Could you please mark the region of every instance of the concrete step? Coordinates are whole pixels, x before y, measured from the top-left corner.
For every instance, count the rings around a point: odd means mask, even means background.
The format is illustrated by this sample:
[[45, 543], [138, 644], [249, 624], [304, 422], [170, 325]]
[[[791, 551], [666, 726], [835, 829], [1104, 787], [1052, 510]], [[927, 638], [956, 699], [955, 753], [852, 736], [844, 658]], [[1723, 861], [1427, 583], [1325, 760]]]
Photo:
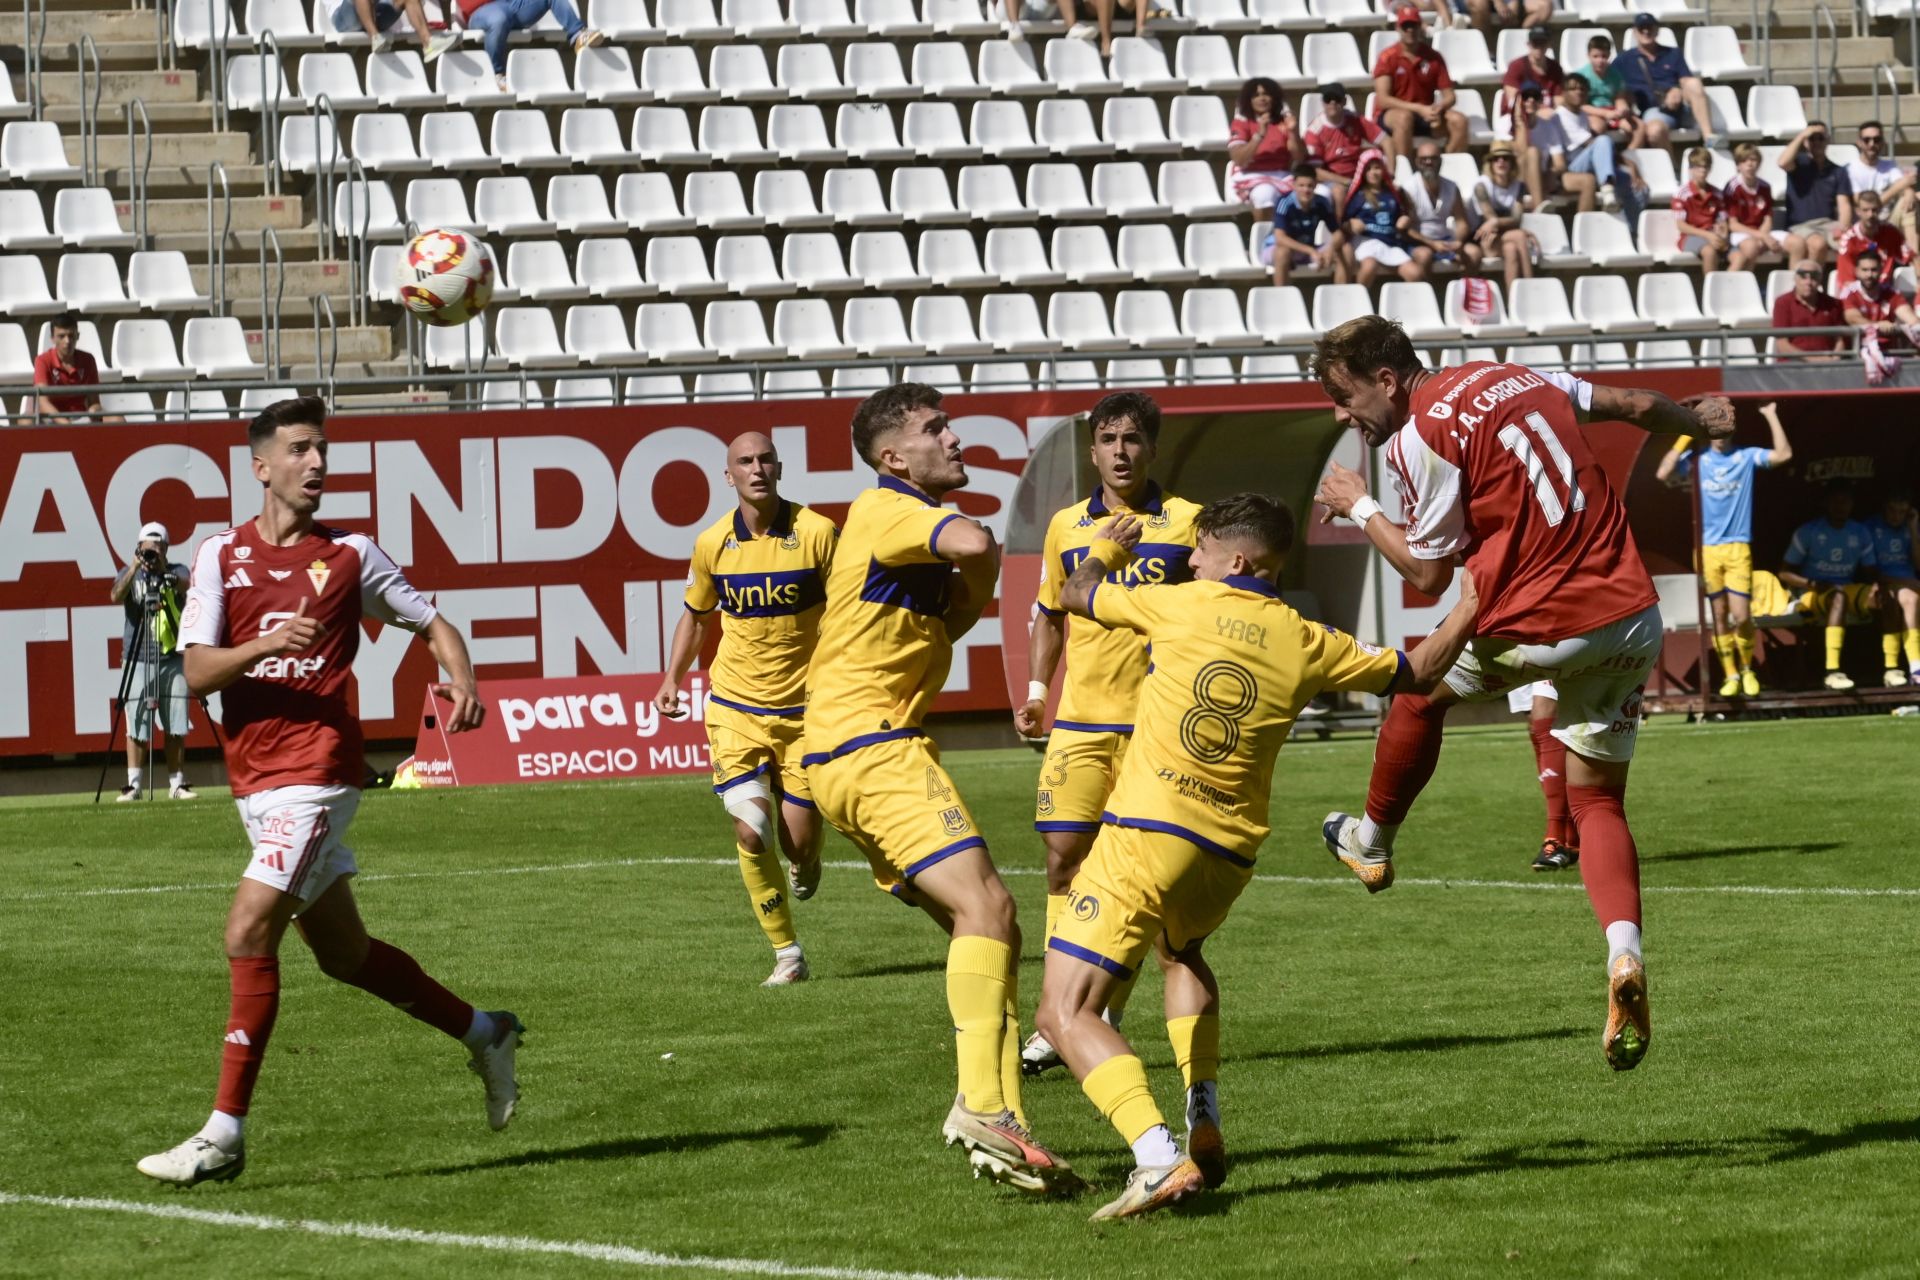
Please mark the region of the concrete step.
[[[396, 349], [393, 331], [385, 326], [349, 326], [342, 323], [338, 330], [338, 358], [341, 372], [350, 363], [384, 362], [395, 359]], [[303, 305], [284, 312], [280, 334], [280, 357], [283, 365], [312, 365], [316, 358], [329, 359], [333, 354], [332, 337], [316, 347], [317, 332], [310, 328], [306, 310]], [[261, 331], [251, 328], [246, 334], [249, 350], [257, 359], [261, 357]], [[344, 322], [340, 307], [336, 306], [336, 316]]]
[[[204, 217], [196, 228], [185, 228], [163, 233], [155, 229], [152, 234], [153, 249], [183, 252], [191, 264], [204, 264], [207, 260], [207, 237]], [[275, 228], [283, 255], [289, 264], [314, 260], [318, 253], [318, 230], [310, 225], [290, 229]], [[235, 228], [226, 238], [227, 263], [257, 263], [259, 259], [260, 239], [258, 228], [243, 231], [236, 216]]]
[[[271, 226], [281, 233], [306, 226], [303, 203], [297, 196], [236, 196], [232, 203], [232, 228], [249, 250], [257, 249], [259, 227]], [[202, 199], [163, 199], [148, 201], [149, 234], [176, 233], [197, 233], [204, 247], [208, 213], [206, 201]], [[216, 230], [226, 223], [223, 202], [216, 201], [213, 220]], [[131, 217], [129, 206], [123, 202], [118, 205], [123, 224]]]
[[[202, 135], [213, 131], [213, 109], [210, 103], [202, 101], [147, 104], [147, 119], [155, 135], [178, 134]], [[125, 102], [103, 98], [100, 106], [99, 129], [101, 136], [119, 135], [124, 138], [126, 131]], [[76, 136], [83, 121], [83, 108], [76, 104], [48, 107], [45, 117]]]
[[[445, 389], [419, 389], [407, 390], [396, 385], [395, 389], [376, 392], [336, 396], [332, 404], [337, 411], [346, 411], [354, 408], [393, 411], [404, 408], [446, 406], [451, 398]], [[371, 366], [382, 371], [383, 376], [396, 376], [404, 371], [400, 365], [394, 364], [389, 372], [387, 365]], [[310, 370], [307, 377], [311, 381], [317, 380]]]
[[[144, 45], [149, 52], [155, 49], [156, 35], [155, 12], [130, 9], [94, 9], [48, 12], [44, 47], [51, 59], [55, 46], [76, 46], [83, 35], [90, 35], [97, 44]], [[15, 31], [20, 30], [18, 19], [8, 24]]]
[[48, 72], [41, 77], [44, 100], [48, 105], [76, 105], [85, 100], [91, 103], [97, 92], [102, 111], [113, 118], [118, 118], [121, 105], [137, 98], [145, 101], [150, 113], [157, 103], [196, 103], [200, 98], [199, 76], [189, 69], [174, 70], [105, 70], [97, 80], [89, 74], [85, 79], [75, 72]]
[[[286, 262], [282, 316], [290, 320], [297, 301], [302, 319], [306, 313], [306, 299], [315, 294], [324, 294], [338, 301], [348, 298], [349, 284], [348, 263], [338, 260]], [[226, 293], [230, 299], [252, 299], [256, 311], [259, 305], [262, 271], [257, 259], [238, 261], [230, 255], [225, 273]], [[207, 264], [193, 265], [190, 271], [198, 288], [206, 290], [213, 274]], [[270, 293], [278, 288], [277, 271], [270, 264], [265, 273]]]
[[[254, 140], [243, 132], [163, 134], [156, 132], [151, 139], [150, 172], [161, 168], [211, 164], [214, 160], [230, 166], [250, 165], [253, 160]], [[123, 130], [106, 129], [98, 137], [100, 163], [111, 170], [149, 164], [146, 135], [138, 135], [131, 143]], [[62, 138], [70, 163], [80, 163], [81, 139], [76, 129]]]
[[[206, 196], [208, 165], [185, 165], [163, 166], [155, 164], [146, 176], [150, 198]], [[264, 194], [268, 171], [264, 166], [245, 164], [225, 164], [224, 169], [230, 188], [236, 196]], [[119, 168], [105, 169], [104, 183], [122, 195], [129, 190], [130, 171]]]
[[[1868, 36], [1849, 38], [1843, 36], [1837, 47], [1837, 63], [1841, 68], [1856, 67], [1870, 68], [1878, 62], [1896, 60], [1893, 38], [1886, 36]], [[1775, 38], [1771, 43], [1770, 56], [1774, 71], [1812, 66], [1816, 43], [1810, 38]], [[1835, 43], [1823, 38], [1819, 43], [1820, 65], [1824, 66], [1836, 60]], [[1749, 46], [1747, 53], [1750, 61], [1756, 59], [1760, 50]]]

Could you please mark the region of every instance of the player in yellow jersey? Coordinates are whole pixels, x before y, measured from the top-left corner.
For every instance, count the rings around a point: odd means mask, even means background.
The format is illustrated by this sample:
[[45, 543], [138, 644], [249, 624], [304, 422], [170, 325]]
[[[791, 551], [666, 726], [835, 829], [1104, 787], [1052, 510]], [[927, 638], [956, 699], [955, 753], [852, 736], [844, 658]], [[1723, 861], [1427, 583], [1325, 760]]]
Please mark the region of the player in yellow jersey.
[[[1152, 644], [1152, 665], [1141, 686], [1133, 739], [1091, 851], [1074, 879], [1058, 930], [1049, 942], [1038, 1021], [1096, 1105], [1133, 1148], [1137, 1166], [1120, 1196], [1093, 1215], [1097, 1220], [1151, 1212], [1226, 1176], [1216, 1085], [1219, 1056], [1219, 987], [1200, 950], [1252, 876], [1256, 854], [1268, 833], [1273, 764], [1299, 711], [1322, 690], [1361, 690], [1381, 694], [1434, 688], [1471, 636], [1478, 599], [1463, 574], [1461, 602], [1413, 655], [1376, 648], [1300, 616], [1282, 602], [1277, 582], [1295, 530], [1287, 507], [1260, 495], [1242, 494], [1209, 504], [1197, 517], [1192, 582], [1120, 589], [1107, 579], [1128, 560], [1143, 531], [1137, 515], [1119, 514], [1106, 525], [1060, 593], [1064, 607], [1077, 616], [1137, 631]], [[1187, 1086], [1188, 1150], [1183, 1156], [1154, 1101], [1141, 1062], [1121, 1034], [1100, 1017], [1114, 987], [1138, 968], [1152, 948], [1165, 971], [1167, 1029]]]
[[[807, 980], [810, 970], [795, 931], [788, 896], [805, 900], [819, 885], [822, 828], [800, 762], [807, 671], [814, 649], [838, 533], [829, 519], [779, 496], [780, 462], [769, 436], [753, 431], [734, 439], [728, 450], [726, 481], [740, 496], [737, 508], [698, 535], [693, 551], [682, 616], [674, 633], [667, 669], [654, 701], [662, 713], [673, 718], [686, 714], [680, 687], [701, 650], [716, 611], [721, 618], [721, 638], [711, 671], [705, 718], [715, 792], [733, 819], [741, 874], [757, 918], [776, 954], [775, 968], [762, 986], [780, 986]], [[791, 866], [783, 876], [775, 837]]]
[[903, 382], [877, 392], [861, 404], [852, 421], [855, 450], [879, 474], [878, 485], [853, 501], [827, 587], [827, 607], [811, 672], [804, 763], [821, 814], [865, 853], [880, 886], [925, 912], [949, 934], [947, 998], [956, 1040], [959, 1090], [941, 1130], [948, 1143], [961, 1142], [976, 1170], [1031, 1192], [1070, 1191], [1080, 1184], [1065, 1162], [1032, 1139], [1021, 1109], [1017, 999], [1020, 936], [1014, 904], [922, 721], [947, 677], [954, 642], [974, 625], [992, 596], [1000, 550], [987, 528], [939, 504], [969, 481], [958, 441], [933, 387]]
[[[1137, 513], [1144, 529], [1131, 561], [1109, 580], [1120, 586], [1187, 581], [1197, 504], [1164, 493], [1150, 475], [1161, 424], [1160, 406], [1143, 392], [1119, 392], [1106, 396], [1090, 410], [1091, 462], [1100, 480], [1088, 497], [1054, 514], [1046, 532], [1039, 595], [1029, 631], [1029, 699], [1013, 713], [1017, 730], [1030, 738], [1042, 732], [1047, 691], [1064, 650], [1068, 672], [1038, 780], [1034, 826], [1046, 846], [1047, 936], [1051, 938], [1073, 876], [1091, 846], [1131, 734], [1139, 686], [1148, 666], [1145, 640], [1128, 628], [1110, 628], [1081, 617], [1068, 625], [1059, 592], [1111, 513]], [[1037, 1031], [1022, 1049], [1023, 1070], [1036, 1075], [1060, 1064], [1058, 1053]], [[1118, 985], [1105, 1015], [1117, 1027], [1134, 983]]]

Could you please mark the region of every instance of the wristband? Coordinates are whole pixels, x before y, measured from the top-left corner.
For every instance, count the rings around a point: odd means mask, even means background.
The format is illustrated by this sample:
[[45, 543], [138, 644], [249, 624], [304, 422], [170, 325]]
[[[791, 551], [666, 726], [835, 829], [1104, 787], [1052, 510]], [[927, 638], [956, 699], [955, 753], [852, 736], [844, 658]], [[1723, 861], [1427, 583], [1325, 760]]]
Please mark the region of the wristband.
[[1384, 514], [1380, 505], [1371, 495], [1364, 495], [1352, 504], [1348, 518], [1357, 525], [1363, 527], [1376, 515]]
[[1045, 702], [1049, 692], [1049, 686], [1047, 682], [1035, 680], [1030, 680], [1028, 684], [1027, 701], [1034, 701]]
[[1689, 435], [1681, 435], [1676, 438], [1672, 448], [1675, 453], [1682, 453], [1692, 444], [1692, 437]]
[[1120, 544], [1110, 539], [1098, 538], [1090, 545], [1088, 554], [1111, 569], [1123, 566], [1132, 558], [1132, 553]]

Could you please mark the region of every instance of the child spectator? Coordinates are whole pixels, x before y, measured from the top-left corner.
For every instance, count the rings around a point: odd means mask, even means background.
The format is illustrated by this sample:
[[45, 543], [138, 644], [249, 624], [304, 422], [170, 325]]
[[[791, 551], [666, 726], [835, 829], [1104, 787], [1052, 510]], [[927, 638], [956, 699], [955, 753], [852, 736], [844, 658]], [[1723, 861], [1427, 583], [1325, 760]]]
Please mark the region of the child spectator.
[[1424, 246], [1412, 246], [1404, 234], [1410, 222], [1389, 180], [1385, 159], [1378, 150], [1369, 150], [1359, 161], [1359, 178], [1343, 210], [1348, 250], [1355, 265], [1356, 283], [1370, 287], [1381, 268], [1393, 269], [1404, 282], [1423, 281], [1433, 251]]
[[34, 365], [34, 382], [38, 388], [66, 387], [83, 389], [71, 394], [53, 394], [43, 391], [37, 396], [37, 410], [40, 415], [60, 421], [91, 418], [115, 424], [122, 420], [119, 416], [105, 414], [97, 388], [99, 381], [97, 363], [91, 354], [79, 348], [80, 321], [76, 313], [69, 311], [56, 316], [49, 325], [51, 346], [36, 357]]
[[1639, 147], [1641, 138], [1639, 122], [1619, 71], [1611, 65], [1613, 45], [1607, 35], [1595, 35], [1588, 41], [1588, 64], [1571, 72], [1586, 82], [1588, 95], [1588, 114], [1598, 128], [1603, 121], [1606, 131], [1614, 135], [1627, 147]]
[[[1340, 250], [1345, 239], [1336, 222], [1331, 200], [1317, 189], [1319, 180], [1313, 164], [1301, 163], [1292, 170], [1292, 190], [1274, 205], [1271, 260], [1275, 285], [1287, 286], [1292, 268], [1300, 267], [1321, 270], [1331, 266], [1335, 283], [1347, 282], [1346, 262]], [[1328, 234], [1324, 245], [1316, 244], [1316, 232], [1324, 226]]]
[[1712, 153], [1706, 147], [1695, 147], [1687, 155], [1689, 178], [1676, 192], [1671, 201], [1677, 232], [1677, 247], [1682, 251], [1698, 251], [1705, 272], [1710, 273], [1720, 269], [1721, 255], [1727, 252], [1730, 243], [1724, 201], [1708, 180], [1712, 162]]
[[1537, 88], [1546, 107], [1555, 106], [1566, 75], [1552, 51], [1553, 36], [1545, 26], [1537, 26], [1528, 31], [1528, 47], [1526, 53], [1512, 60], [1503, 73], [1501, 91], [1497, 98], [1494, 125], [1497, 138], [1513, 138], [1513, 117], [1523, 87], [1530, 84]]
[[1773, 229], [1773, 195], [1770, 185], [1757, 176], [1762, 154], [1752, 142], [1741, 142], [1732, 149], [1737, 173], [1723, 188], [1722, 197], [1730, 232], [1731, 250], [1730, 269], [1750, 271], [1761, 258], [1783, 248], [1790, 262], [1804, 256], [1806, 245], [1802, 237]]

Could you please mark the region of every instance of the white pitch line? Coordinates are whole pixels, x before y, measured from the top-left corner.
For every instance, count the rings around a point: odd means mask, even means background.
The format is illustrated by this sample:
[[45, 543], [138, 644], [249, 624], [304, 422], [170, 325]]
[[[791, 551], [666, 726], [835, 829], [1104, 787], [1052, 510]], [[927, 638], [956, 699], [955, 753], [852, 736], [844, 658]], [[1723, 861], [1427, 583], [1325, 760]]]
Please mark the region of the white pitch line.
[[22, 1205], [68, 1210], [108, 1212], [264, 1231], [290, 1231], [316, 1235], [505, 1253], [559, 1255], [643, 1268], [699, 1270], [731, 1274], [812, 1278], [816, 1280], [984, 1280], [988, 1279], [864, 1268], [802, 1265], [767, 1260], [668, 1254], [631, 1246], [527, 1237], [430, 1231], [372, 1223], [338, 1222], [208, 1210], [176, 1205], [98, 1198], [33, 1195], [0, 1191], [0, 1205]]
[[[544, 874], [653, 866], [738, 867], [735, 859], [684, 857], [618, 859], [504, 867], [360, 874], [355, 879], [365, 882]], [[1784, 897], [1920, 898], [1920, 888], [1879, 887], [1723, 885], [1646, 885], [1642, 894]], [[233, 881], [42, 891], [0, 896], [0, 903], [64, 899], [232, 890]], [[1577, 880], [1526, 881], [1470, 878], [1399, 877], [1395, 885], [1426, 888], [1582, 892], [1585, 887]], [[1255, 874], [1254, 881], [1313, 887], [1347, 888], [1351, 882], [1344, 877], [1275, 874]], [[1041, 868], [1011, 867], [999, 869], [1002, 877], [1030, 877], [1045, 874]], [[870, 869], [865, 861], [839, 860], [823, 864], [832, 869], [863, 871]]]

